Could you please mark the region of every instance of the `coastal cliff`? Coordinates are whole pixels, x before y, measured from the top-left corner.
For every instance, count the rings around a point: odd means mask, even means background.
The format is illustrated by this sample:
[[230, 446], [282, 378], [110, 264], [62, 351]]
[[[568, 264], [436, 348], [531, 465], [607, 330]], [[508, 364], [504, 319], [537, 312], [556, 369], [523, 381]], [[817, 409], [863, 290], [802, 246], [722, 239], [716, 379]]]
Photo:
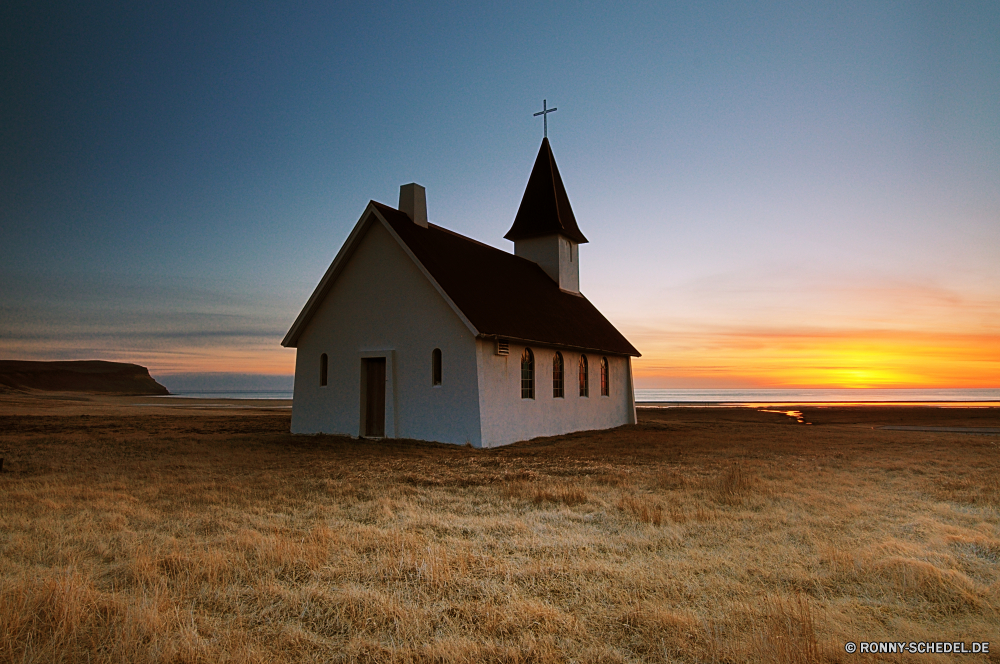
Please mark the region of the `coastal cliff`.
[[0, 391], [21, 390], [72, 391], [110, 393], [128, 395], [168, 395], [168, 390], [151, 377], [147, 368], [134, 364], [94, 360], [45, 362], [35, 361], [0, 360]]

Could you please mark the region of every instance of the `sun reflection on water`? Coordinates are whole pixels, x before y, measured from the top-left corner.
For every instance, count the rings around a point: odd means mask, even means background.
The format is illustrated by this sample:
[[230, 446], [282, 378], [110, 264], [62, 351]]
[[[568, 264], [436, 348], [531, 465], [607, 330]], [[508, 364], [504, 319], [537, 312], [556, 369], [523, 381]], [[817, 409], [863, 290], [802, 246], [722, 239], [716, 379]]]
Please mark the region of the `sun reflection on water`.
[[797, 410], [779, 410], [763, 409], [759, 409], [759, 412], [776, 413], [783, 414], [795, 418], [798, 423], [812, 424], [804, 421], [804, 417], [802, 412]]

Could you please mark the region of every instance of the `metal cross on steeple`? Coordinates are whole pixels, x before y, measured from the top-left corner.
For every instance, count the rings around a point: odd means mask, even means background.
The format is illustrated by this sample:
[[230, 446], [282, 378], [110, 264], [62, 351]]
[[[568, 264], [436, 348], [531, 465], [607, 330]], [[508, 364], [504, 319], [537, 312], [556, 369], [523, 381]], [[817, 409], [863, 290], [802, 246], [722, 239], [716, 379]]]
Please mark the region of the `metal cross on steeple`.
[[544, 132], [543, 136], [547, 138], [547, 114], [553, 112], [557, 110], [557, 108], [547, 109], [547, 100], [543, 100], [543, 111], [539, 112], [533, 114], [534, 118], [540, 115], [543, 117], [543, 122]]

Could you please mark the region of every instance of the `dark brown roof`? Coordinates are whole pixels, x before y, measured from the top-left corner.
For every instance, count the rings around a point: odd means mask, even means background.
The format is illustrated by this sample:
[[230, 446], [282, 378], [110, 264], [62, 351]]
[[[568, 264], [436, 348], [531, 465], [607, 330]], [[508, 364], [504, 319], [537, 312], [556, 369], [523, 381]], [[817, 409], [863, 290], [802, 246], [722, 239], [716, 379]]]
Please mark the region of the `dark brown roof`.
[[613, 354], [639, 356], [639, 352], [623, 336], [585, 297], [565, 292], [535, 263], [431, 224], [426, 229], [414, 223], [405, 213], [373, 201], [374, 206], [419, 261], [481, 335], [502, 337], [535, 343], [556, 345]]
[[561, 233], [579, 244], [589, 242], [579, 229], [547, 138], [544, 137], [512, 227], [504, 237], [510, 241], [514, 241]]

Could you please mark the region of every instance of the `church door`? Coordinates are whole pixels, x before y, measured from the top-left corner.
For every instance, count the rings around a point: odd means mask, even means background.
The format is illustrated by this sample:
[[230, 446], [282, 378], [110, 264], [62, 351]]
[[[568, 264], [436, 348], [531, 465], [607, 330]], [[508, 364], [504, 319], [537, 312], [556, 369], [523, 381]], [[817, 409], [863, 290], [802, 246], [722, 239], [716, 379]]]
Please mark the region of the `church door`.
[[386, 362], [385, 358], [370, 358], [364, 360], [366, 374], [365, 415], [365, 435], [375, 437], [385, 437], [385, 390]]

